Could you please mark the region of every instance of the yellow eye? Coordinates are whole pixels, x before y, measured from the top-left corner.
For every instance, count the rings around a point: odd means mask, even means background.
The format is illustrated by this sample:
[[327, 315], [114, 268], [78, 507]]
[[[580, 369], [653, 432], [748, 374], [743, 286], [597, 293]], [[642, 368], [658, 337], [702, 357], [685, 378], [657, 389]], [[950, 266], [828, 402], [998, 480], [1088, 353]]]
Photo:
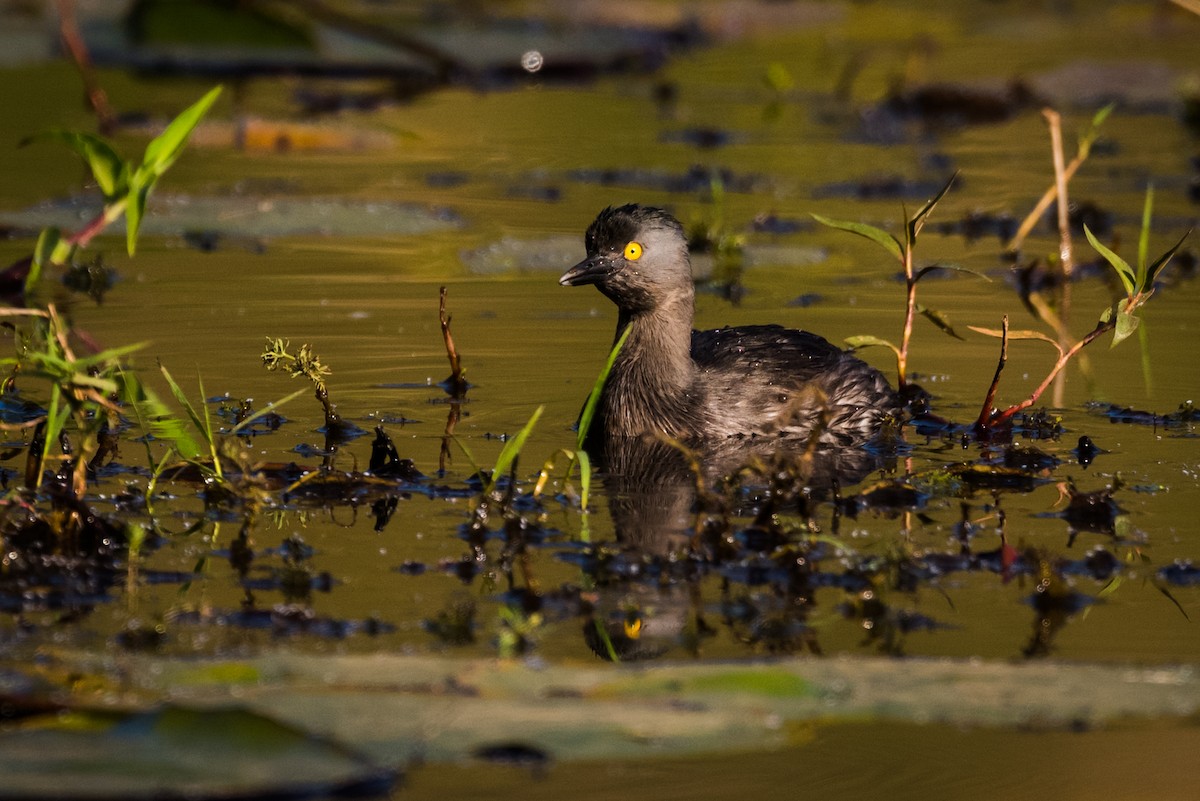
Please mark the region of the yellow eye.
[[639, 259], [643, 252], [643, 248], [638, 242], [634, 241], [627, 244], [624, 251], [624, 258], [630, 261], [635, 261]]

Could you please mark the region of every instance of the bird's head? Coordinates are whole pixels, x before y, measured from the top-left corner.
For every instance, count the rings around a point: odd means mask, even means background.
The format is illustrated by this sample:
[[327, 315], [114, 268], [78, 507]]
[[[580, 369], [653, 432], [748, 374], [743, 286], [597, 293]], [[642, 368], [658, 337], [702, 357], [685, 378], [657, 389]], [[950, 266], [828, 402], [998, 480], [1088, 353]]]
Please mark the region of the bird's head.
[[680, 222], [662, 209], [630, 204], [602, 211], [588, 228], [585, 238], [587, 257], [560, 277], [560, 284], [566, 286], [593, 284], [622, 310], [631, 313], [649, 311], [675, 300], [691, 301], [694, 292], [686, 239]]

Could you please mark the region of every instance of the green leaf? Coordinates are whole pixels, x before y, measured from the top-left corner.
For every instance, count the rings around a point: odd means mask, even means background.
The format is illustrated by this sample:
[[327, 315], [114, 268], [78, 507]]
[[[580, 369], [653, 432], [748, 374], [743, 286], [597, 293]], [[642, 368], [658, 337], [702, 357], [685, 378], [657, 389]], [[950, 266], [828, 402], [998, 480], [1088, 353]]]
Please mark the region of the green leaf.
[[71, 363], [76, 370], [84, 370], [94, 367], [106, 367], [116, 363], [125, 356], [145, 348], [149, 344], [145, 342], [139, 342], [107, 349], [101, 352], [77, 358]]
[[1146, 272], [1146, 281], [1142, 288], [1144, 290], [1152, 288], [1159, 274], [1167, 265], [1191, 233], [1193, 229], [1189, 229], [1181, 237], [1178, 242], [1161, 256], [1152, 264], [1148, 268]]
[[1115, 103], [1111, 103], [1098, 111], [1094, 116], [1091, 122], [1091, 131], [1097, 131], [1114, 109], [1116, 104]]
[[210, 90], [205, 96], [176, 116], [163, 132], [148, 144], [143, 157], [142, 166], [156, 178], [161, 176], [177, 159], [194, 129], [200, 120], [213, 104], [223, 89], [220, 85]]
[[878, 346], [887, 347], [899, 357], [899, 348], [889, 341], [870, 335], [858, 335], [845, 338], [845, 342], [851, 349], [858, 349], [867, 347]]
[[130, 256], [136, 255], [136, 245], [141, 223], [144, 218], [146, 205], [149, 194], [154, 182], [153, 178], [147, 178], [140, 168], [135, 174], [131, 182], [128, 200], [125, 211], [126, 215], [127, 251]]
[[1089, 129], [1081, 136], [1078, 143], [1079, 155], [1082, 158], [1087, 158], [1091, 147], [1099, 135], [1099, 129], [1107, 118], [1115, 108], [1115, 104], [1109, 104], [1097, 112], [1092, 119]]
[[989, 276], [983, 273], [960, 265], [950, 264], [933, 264], [920, 269], [916, 273], [914, 277], [914, 283], [918, 282], [927, 274], [941, 270], [955, 271], [972, 275], [989, 282], [992, 280]]
[[78, 388], [87, 387], [95, 390], [103, 395], [109, 395], [115, 392], [117, 388], [116, 384], [113, 380], [91, 375], [85, 372], [76, 371], [69, 377], [69, 381], [72, 386]]
[[508, 440], [498, 457], [492, 472], [491, 480], [486, 491], [490, 492], [495, 486], [500, 477], [508, 472], [513, 462], [518, 456], [544, 409], [544, 406], [539, 406], [526, 424], [518, 434]]
[[[1116, 318], [1116, 323], [1112, 341], [1110, 347], [1114, 347], [1129, 336], [1137, 329], [1140, 319], [1133, 314], [1126, 311], [1122, 308], [1119, 308]], [[1122, 305], [1126, 302], [1122, 300]]]
[[23, 140], [22, 144], [43, 140], [57, 142], [65, 145], [81, 157], [89, 169], [98, 186], [106, 198], [110, 200], [124, 194], [125, 190], [124, 182], [128, 175], [128, 166], [104, 139], [88, 133], [63, 130], [50, 130]]
[[764, 76], [764, 80], [767, 86], [773, 91], [777, 93], [784, 93], [792, 90], [795, 86], [795, 79], [787, 68], [780, 62], [772, 62], [768, 66]]
[[928, 215], [949, 190], [959, 175], [957, 170], [950, 178], [941, 190], [931, 199], [927, 201], [907, 223], [909, 242], [914, 243], [925, 222], [925, 219]]
[[964, 339], [953, 328], [948, 316], [944, 313], [938, 310], [926, 308], [917, 303], [916, 311], [932, 322], [936, 326], [945, 333], [957, 339]]
[[582, 410], [578, 424], [577, 437], [577, 450], [582, 450], [604, 387], [617, 357], [631, 332], [631, 327], [627, 326], [611, 350], [606, 362], [596, 380]]
[[152, 390], [144, 386], [140, 380], [131, 372], [120, 370], [118, 374], [121, 400], [131, 407], [138, 420], [140, 427], [154, 438], [171, 443], [172, 448], [185, 459], [193, 459], [199, 456], [200, 450], [193, 438], [188, 434], [184, 423], [173, 414]]
[[582, 510], [586, 512], [588, 508], [592, 473], [590, 458], [586, 451], [580, 449], [575, 452], [575, 456], [579, 464], [580, 469], [581, 497], [580, 501]]
[[[60, 229], [56, 227], [47, 227], [40, 232], [34, 251], [32, 266], [39, 271], [43, 266], [52, 262], [52, 256], [62, 238]], [[35, 274], [31, 269], [30, 276]]]
[[64, 428], [66, 419], [71, 408], [68, 403], [63, 402], [62, 391], [58, 383], [53, 383], [51, 387], [51, 395], [46, 414], [46, 422], [43, 431], [44, 438], [43, 446], [37, 479], [39, 488], [45, 470], [53, 449], [60, 446], [60, 435]]
[[56, 227], [49, 227], [42, 230], [39, 235], [31, 262], [29, 271], [24, 282], [24, 293], [27, 298], [33, 293], [41, 279], [43, 268], [46, 264], [52, 263], [52, 257], [62, 239], [60, 230]]
[[846, 231], [865, 237], [875, 242], [885, 249], [899, 261], [903, 262], [903, 249], [899, 241], [889, 233], [879, 228], [863, 223], [835, 220], [814, 213], [810, 215], [817, 221], [826, 226]]
[[[1062, 346], [1054, 339], [1043, 333], [1033, 330], [1010, 330], [1007, 334], [1008, 340], [1037, 340], [1047, 342], [1062, 353]], [[981, 334], [998, 338], [1003, 338], [1005, 335], [1002, 330], [992, 329], [975, 326], [968, 326], [969, 329]]]
[[1132, 296], [1136, 292], [1135, 273], [1125, 260], [1099, 242], [1085, 223], [1084, 228], [1085, 234], [1092, 247], [1111, 264], [1118, 274], [1127, 291], [1127, 296]]
[[222, 87], [218, 86], [211, 90], [202, 98], [177, 116], [162, 133], [147, 145], [141, 166], [134, 170], [128, 181], [126, 216], [127, 220], [127, 250], [130, 256], [135, 255], [137, 239], [149, 196], [162, 174], [177, 160], [195, 127], [220, 94]]

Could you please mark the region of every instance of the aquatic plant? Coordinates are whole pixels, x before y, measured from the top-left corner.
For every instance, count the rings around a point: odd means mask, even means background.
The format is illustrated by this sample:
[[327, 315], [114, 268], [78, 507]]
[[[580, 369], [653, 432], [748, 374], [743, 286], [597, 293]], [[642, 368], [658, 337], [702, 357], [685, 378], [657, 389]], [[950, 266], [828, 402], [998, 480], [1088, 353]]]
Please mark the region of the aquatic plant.
[[900, 346], [871, 334], [848, 337], [846, 341], [852, 348], [883, 346], [892, 350], [896, 357], [898, 385], [902, 393], [908, 386], [908, 359], [915, 315], [920, 313], [940, 329], [951, 336], [960, 338], [951, 325], [948, 316], [937, 310], [920, 306], [916, 300], [917, 284], [926, 276], [940, 269], [946, 269], [978, 274], [960, 266], [936, 264], [916, 269], [914, 259], [916, 242], [929, 214], [949, 190], [957, 176], [956, 172], [935, 196], [929, 200], [911, 217], [905, 215], [903, 244], [890, 233], [878, 227], [859, 222], [836, 220], [813, 213], [813, 218], [822, 224], [862, 236], [876, 243], [899, 261], [904, 271], [906, 290], [905, 316]]
[[439, 290], [439, 323], [447, 356], [451, 369], [451, 373], [441, 384], [454, 400], [461, 401], [470, 386], [465, 379], [465, 373], [458, 350], [455, 344], [450, 328], [452, 319], [447, 310], [447, 288], [443, 285]]
[[322, 362], [309, 343], [302, 344], [298, 352], [294, 354], [289, 351], [290, 340], [269, 338], [261, 356], [262, 363], [269, 372], [286, 371], [293, 378], [302, 377], [307, 378], [312, 384], [315, 397], [321, 405], [324, 413], [324, 423], [327, 431], [335, 430], [342, 425], [342, 421], [330, 399], [325, 379], [333, 371]]
[[[1090, 243], [1115, 270], [1127, 294], [1102, 313], [1095, 327], [1079, 341], [1072, 341], [1063, 319], [1033, 292], [1026, 299], [1037, 315], [1055, 329], [1058, 339], [1033, 330], [1010, 331], [1006, 315], [999, 330], [970, 325], [971, 330], [1003, 340], [997, 368], [974, 426], [979, 435], [1008, 424], [1014, 416], [1035, 404], [1068, 364], [1086, 345], [1112, 330], [1114, 347], [1137, 329], [1140, 318], [1136, 314], [1154, 293], [1156, 278], [1185, 241], [1190, 231], [1152, 263], [1147, 262], [1148, 240], [1154, 195], [1151, 188], [1146, 195], [1136, 269], [1104, 246], [1085, 225], [1085, 233]], [[916, 301], [916, 283], [935, 269], [953, 269], [974, 272], [949, 265], [931, 265], [916, 271], [913, 260], [914, 245], [929, 213], [951, 187], [953, 176], [940, 192], [906, 222], [903, 244], [887, 231], [865, 223], [836, 220], [813, 214], [817, 222], [871, 239], [900, 261], [903, 266], [906, 284], [906, 311], [900, 346], [870, 334], [847, 338], [850, 347], [886, 346], [896, 355], [898, 379], [901, 392], [908, 386], [907, 367], [914, 316], [919, 312], [949, 335], [958, 337], [943, 312], [922, 308]], [[1015, 250], [1052, 199], [1058, 197], [1061, 244], [1058, 261], [1065, 276], [1070, 277], [1072, 259], [1066, 212], [1066, 182], [1086, 159], [1111, 106], [1095, 114], [1090, 127], [1080, 139], [1078, 152], [1070, 164], [1063, 164], [1057, 115], [1045, 112], [1053, 133], [1056, 182], [1029, 215], [1008, 247]], [[1000, 410], [993, 408], [1000, 377], [1007, 362], [1007, 344], [1010, 339], [1035, 339], [1048, 342], [1057, 349], [1059, 357], [1042, 383], [1023, 401]]]
[[711, 200], [710, 212], [703, 217], [695, 220], [689, 225], [687, 233], [688, 247], [691, 253], [707, 253], [712, 255], [713, 263], [711, 282], [725, 298], [737, 305], [743, 293], [742, 280], [744, 261], [745, 236], [731, 229], [726, 219], [726, 201], [725, 184], [720, 174], [714, 171], [709, 182], [709, 193]]
[[[1117, 345], [1137, 329], [1140, 319], [1137, 313], [1155, 292], [1155, 281], [1190, 234], [1191, 228], [1174, 245], [1152, 262], [1148, 261], [1148, 242], [1153, 206], [1153, 191], [1148, 189], [1144, 206], [1136, 270], [1121, 257], [1098, 241], [1093, 233], [1085, 227], [1085, 233], [1090, 243], [1115, 270], [1126, 294], [1103, 311], [1093, 329], [1083, 337], [1068, 346], [1038, 331], [1009, 331], [1007, 315], [1000, 330], [971, 326], [972, 330], [1001, 339], [1001, 351], [996, 370], [975, 426], [976, 432], [983, 434], [1005, 425], [1017, 414], [1035, 404], [1068, 363], [1087, 345], [1109, 332], [1113, 332], [1112, 346]], [[1025, 400], [1001, 410], [995, 409], [993, 405], [1000, 378], [1007, 361], [1007, 344], [1010, 339], [1033, 339], [1048, 342], [1058, 351], [1058, 358], [1044, 379]]]
[[[1089, 157], [1093, 146], [1099, 137], [1101, 127], [1116, 106], [1110, 104], [1099, 110], [1093, 117], [1088, 128], [1078, 138], [1076, 153], [1070, 162], [1063, 163], [1057, 115], [1046, 117], [1051, 126], [1056, 166], [1054, 183], [1044, 192], [1032, 209], [1023, 220], [1005, 247], [1006, 253], [1015, 254], [1020, 250], [1025, 239], [1056, 199], [1065, 196], [1065, 186]], [[1059, 204], [1060, 228], [1063, 217], [1069, 210], [1065, 200]]]
[[[25, 474], [25, 488], [36, 491], [42, 486], [44, 468], [56, 462], [60, 465], [54, 472], [63, 477], [75, 497], [82, 497], [86, 487], [88, 469], [95, 469], [104, 432], [115, 423], [119, 410], [117, 403], [119, 388], [116, 372], [120, 358], [142, 346], [134, 345], [111, 349], [85, 356], [77, 355], [69, 339], [69, 329], [52, 303], [44, 310], [19, 310], [36, 318], [40, 323], [18, 336], [18, 354], [0, 361], [0, 366], [11, 371], [6, 386], [11, 392], [19, 374], [23, 383], [26, 379], [39, 379], [49, 384], [49, 399], [43, 414], [17, 427], [34, 429]], [[65, 436], [68, 422], [73, 423], [76, 439], [73, 449]]]
[[615, 343], [592, 388], [582, 410], [577, 424], [575, 449], [561, 449], [550, 457], [543, 466], [534, 489], [535, 497], [542, 493], [558, 458], [565, 457], [568, 462], [565, 472], [565, 477], [568, 481], [575, 464], [579, 464], [581, 488], [580, 504], [585, 516], [588, 508], [591, 480], [591, 461], [586, 449], [593, 420], [606, 383], [620, 351], [632, 330], [627, 326]]
[[105, 138], [83, 132], [57, 129], [30, 136], [22, 144], [50, 140], [65, 145], [82, 158], [103, 195], [104, 205], [100, 212], [82, 228], [73, 234], [66, 234], [56, 227], [45, 228], [39, 236], [25, 284], [27, 294], [36, 287], [45, 266], [49, 264], [69, 265], [79, 249], [85, 247], [104, 229], [124, 216], [126, 220], [126, 247], [130, 255], [135, 255], [138, 236], [149, 196], [162, 176], [180, 156], [195, 127], [220, 95], [222, 88], [218, 85], [173, 119], [162, 132], [148, 143], [140, 162], [127, 161], [120, 157]]
[[[84, 337], [89, 355], [78, 355], [71, 328], [52, 303], [39, 308], [33, 302], [46, 266], [72, 264], [78, 252], [109, 225], [123, 217], [127, 218], [126, 248], [133, 256], [147, 199], [161, 177], [179, 157], [196, 125], [222, 92], [217, 86], [171, 121], [164, 131], [149, 142], [139, 163], [122, 159], [104, 138], [79, 131], [51, 130], [25, 139], [22, 144], [49, 140], [66, 145], [81, 157], [104, 197], [103, 209], [79, 231], [68, 234], [52, 226], [41, 231], [31, 256], [7, 268], [10, 277], [24, 277], [20, 300], [26, 307], [0, 309], [0, 316], [28, 320], [31, 324], [17, 331], [17, 356], [0, 361], [11, 372], [5, 388], [14, 389], [16, 376], [39, 379], [49, 384], [49, 398], [44, 414], [18, 427], [35, 427], [25, 472], [25, 487], [36, 492], [42, 485], [46, 466], [55, 463], [73, 498], [83, 498], [89, 471], [95, 472], [101, 459], [112, 450], [110, 430], [116, 426], [122, 403], [153, 410], [161, 434], [180, 429], [167, 422], [160, 402], [120, 367], [124, 357], [142, 346], [133, 345], [101, 350]], [[76, 438], [73, 447], [67, 438], [68, 422]], [[76, 508], [68, 517], [77, 525], [80, 512]]]

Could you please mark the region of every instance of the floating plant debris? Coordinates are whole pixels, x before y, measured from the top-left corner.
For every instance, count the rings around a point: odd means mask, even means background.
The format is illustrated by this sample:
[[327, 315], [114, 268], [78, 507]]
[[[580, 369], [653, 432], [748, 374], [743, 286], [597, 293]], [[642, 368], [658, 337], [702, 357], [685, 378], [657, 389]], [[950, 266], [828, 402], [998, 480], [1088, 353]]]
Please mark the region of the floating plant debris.
[[1200, 567], [1189, 561], [1179, 561], [1173, 564], [1160, 568], [1156, 574], [1159, 579], [1175, 586], [1190, 587], [1200, 585]]

